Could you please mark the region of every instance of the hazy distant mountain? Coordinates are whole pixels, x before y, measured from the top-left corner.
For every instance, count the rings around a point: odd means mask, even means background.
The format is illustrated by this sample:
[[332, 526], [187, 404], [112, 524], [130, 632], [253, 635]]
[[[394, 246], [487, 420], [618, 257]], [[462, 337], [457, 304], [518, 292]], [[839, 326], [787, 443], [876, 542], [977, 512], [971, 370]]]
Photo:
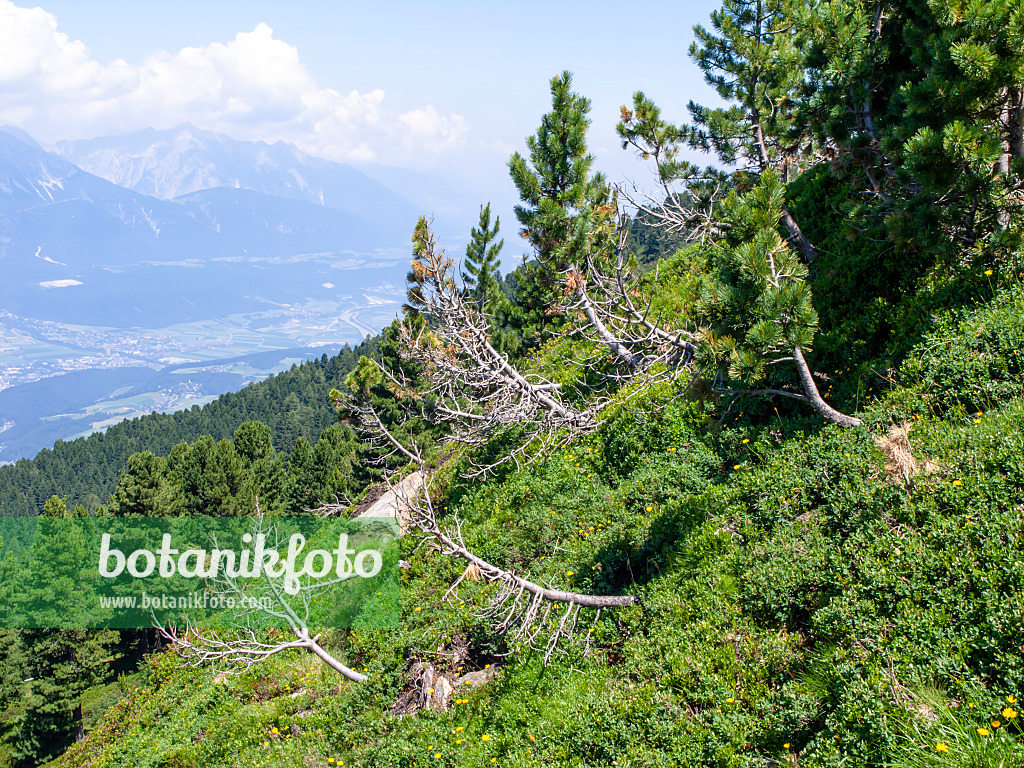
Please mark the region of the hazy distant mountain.
[[[115, 180], [103, 178], [40, 146], [20, 129], [0, 128], [0, 384], [9, 407], [0, 407], [0, 456], [14, 458], [56, 439], [87, 432], [149, 408], [171, 408], [239, 386], [253, 374], [248, 365], [234, 366], [221, 362], [256, 351], [354, 343], [392, 321], [399, 306], [403, 276], [408, 264], [408, 239], [417, 211], [411, 203], [354, 169], [310, 158], [285, 145], [245, 144], [186, 127], [174, 132], [146, 132], [124, 140], [102, 140], [63, 147], [69, 155], [80, 149], [91, 167]], [[62, 387], [75, 392], [77, 407], [48, 394]], [[185, 362], [179, 373], [166, 375], [165, 365]], [[200, 361], [222, 361], [196, 373]]]
[[203, 223], [215, 231], [221, 241], [229, 243], [234, 253], [245, 253], [251, 256], [289, 256], [306, 253], [351, 251], [370, 252], [383, 247], [404, 244], [404, 233], [386, 229], [351, 213], [299, 200], [282, 198], [244, 189], [215, 188], [196, 192], [177, 198], [174, 202], [188, 209], [197, 222]]
[[420, 215], [434, 216], [452, 224], [462, 222], [465, 226], [462, 234], [468, 236], [469, 226], [477, 224], [478, 208], [481, 203], [467, 191], [457, 188], [437, 174], [392, 166], [361, 164], [356, 167], [372, 179], [390, 189], [402, 190], [402, 194], [414, 203]]
[[73, 270], [99, 262], [111, 266], [160, 257], [180, 258], [182, 254], [212, 248], [217, 234], [201, 222], [184, 206], [138, 194], [85, 172], [65, 160], [34, 145], [26, 144], [9, 132], [0, 130], [0, 261], [8, 278], [14, 273], [28, 272], [41, 275], [54, 275], [56, 265]]
[[211, 188], [238, 188], [275, 196], [310, 202], [340, 210], [384, 226], [402, 226], [410, 232], [419, 210], [405, 197], [350, 166], [313, 157], [286, 143], [244, 142], [185, 124], [170, 130], [149, 129], [121, 136], [59, 142], [57, 153], [86, 171], [137, 192], [168, 200]]
[[36, 140], [23, 130], [13, 125], [0, 126], [0, 132], [5, 132], [11, 136], [25, 144], [37, 149], [42, 149], [42, 147], [35, 141]]
[[[288, 199], [250, 190], [227, 188], [197, 191], [170, 202], [130, 190], [86, 172], [66, 160], [0, 130], [0, 308], [34, 318], [127, 327], [160, 325], [256, 309], [262, 300], [293, 301], [310, 296], [325, 282], [342, 285], [367, 279], [356, 274], [363, 267], [380, 268], [399, 264], [393, 254], [400, 248], [404, 258], [407, 223], [387, 225], [355, 214], [299, 199]], [[346, 280], [333, 274], [346, 269]]]

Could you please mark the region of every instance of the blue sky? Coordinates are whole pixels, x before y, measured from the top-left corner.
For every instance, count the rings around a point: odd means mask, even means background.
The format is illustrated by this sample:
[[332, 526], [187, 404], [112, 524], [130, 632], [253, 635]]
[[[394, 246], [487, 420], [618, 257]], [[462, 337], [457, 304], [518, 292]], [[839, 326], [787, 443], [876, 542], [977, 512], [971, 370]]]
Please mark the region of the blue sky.
[[126, 132], [149, 126], [164, 128], [186, 121], [242, 139], [289, 140], [311, 153], [337, 160], [413, 167], [443, 176], [485, 194], [508, 182], [503, 167], [510, 151], [521, 148], [549, 104], [548, 79], [565, 68], [573, 71], [576, 90], [593, 100], [591, 146], [602, 168], [614, 179], [648, 173], [617, 144], [614, 128], [620, 106], [638, 89], [646, 91], [671, 119], [684, 120], [687, 100], [716, 101], [687, 55], [693, 24], [705, 23], [716, 2], [653, 2], [631, 10], [618, 2], [564, 0], [560, 2], [323, 2], [316, 0], [177, 0], [173, 3], [132, 0], [43, 0], [41, 10], [22, 2], [0, 1], [0, 43], [8, 63], [0, 62], [0, 122], [17, 124], [44, 142]]

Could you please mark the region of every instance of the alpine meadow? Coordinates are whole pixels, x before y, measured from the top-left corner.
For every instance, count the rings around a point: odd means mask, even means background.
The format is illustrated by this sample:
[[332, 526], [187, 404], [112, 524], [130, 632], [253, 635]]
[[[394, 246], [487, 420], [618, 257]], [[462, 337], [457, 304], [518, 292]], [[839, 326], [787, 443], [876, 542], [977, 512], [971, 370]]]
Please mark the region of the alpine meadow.
[[[382, 558], [395, 586], [365, 587], [345, 629], [320, 627], [286, 599], [249, 623], [221, 618], [141, 629], [0, 629], [0, 766], [72, 768], [598, 767], [1024, 768], [1024, 383], [1024, 0], [722, 0], [687, 52], [719, 98], [673, 115], [640, 90], [620, 110], [618, 141], [653, 183], [645, 187], [602, 173], [588, 138], [595, 126], [591, 102], [568, 71], [552, 74], [549, 106], [507, 164], [515, 221], [486, 200], [459, 248], [447, 247], [428, 211], [408, 221], [412, 253], [401, 314], [379, 334], [178, 414], [143, 416], [0, 468], [3, 516], [55, 518], [254, 517], [261, 526], [290, 515], [324, 526], [395, 517], [402, 531], [395, 556]], [[3, 616], [41, 596], [31, 550], [55, 544], [40, 532], [34, 543], [4, 542], [0, 556]], [[94, 579], [95, 563], [85, 556], [68, 592]], [[375, 623], [389, 599], [401, 608], [393, 627]], [[85, 547], [69, 536], [63, 552]]]

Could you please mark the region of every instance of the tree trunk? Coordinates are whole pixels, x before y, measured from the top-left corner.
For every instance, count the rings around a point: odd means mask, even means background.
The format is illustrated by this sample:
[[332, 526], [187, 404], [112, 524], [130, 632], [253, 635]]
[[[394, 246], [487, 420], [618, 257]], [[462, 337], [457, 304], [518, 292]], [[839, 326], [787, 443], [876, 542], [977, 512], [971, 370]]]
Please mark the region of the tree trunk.
[[[782, 221], [788, 233], [789, 237], [797, 246], [803, 255], [805, 264], [810, 265], [814, 262], [816, 255], [816, 250], [806, 237], [785, 204], [782, 205]], [[754, 142], [757, 154], [758, 163], [762, 172], [770, 168], [770, 159], [765, 142], [763, 129], [760, 120], [760, 112], [755, 106], [751, 112], [751, 123], [754, 133]]]
[[316, 640], [308, 637], [302, 638], [306, 647], [325, 662], [330, 667], [348, 679], [358, 683], [366, 680], [366, 676], [347, 667], [336, 659], [316, 642]]
[[836, 410], [827, 404], [821, 396], [814, 381], [810, 370], [799, 346], [794, 346], [793, 355], [797, 368], [802, 387], [809, 403], [814, 410], [826, 420], [844, 427], [860, 426], [863, 422], [858, 418], [846, 415]]
[[440, 526], [436, 526], [431, 530], [420, 529], [427, 533], [434, 536], [445, 552], [455, 555], [477, 566], [488, 581], [503, 581], [510, 582], [530, 593], [547, 601], [572, 604], [592, 608], [601, 608], [627, 606], [639, 602], [639, 598], [631, 595], [611, 596], [586, 594], [550, 589], [518, 576], [484, 560], [456, 542], [441, 531]]
[[1009, 98], [1007, 127], [1009, 149], [1011, 156], [1019, 158], [1024, 157], [1024, 93], [1020, 87], [1010, 87], [1008, 94]]
[[1008, 173], [1010, 159], [1014, 157], [1024, 157], [1024, 100], [1021, 88], [1017, 87], [1012, 87], [1007, 89], [1004, 95], [1004, 103], [1000, 113], [1000, 122], [1004, 130], [1003, 139], [1003, 152], [996, 164], [995, 172], [1002, 174]]
[[[998, 174], [1004, 176], [1009, 175], [1011, 158], [1024, 155], [1024, 102], [1021, 89], [1017, 87], [1012, 87], [1007, 89], [1004, 95], [1004, 103], [1000, 113], [1000, 122], [1003, 129], [1003, 150], [995, 165], [994, 171]], [[1010, 222], [1010, 216], [1008, 210], [1000, 209], [997, 215], [997, 221], [1000, 228], [1006, 228]]]
[[794, 241], [803, 254], [805, 264], [810, 265], [814, 262], [816, 255], [816, 248], [810, 243], [789, 211], [787, 207], [783, 204], [782, 211], [782, 219], [783, 223], [786, 228], [790, 238]]
[[[621, 360], [630, 368], [634, 368], [638, 362], [636, 356], [622, 343], [614, 337], [601, 320], [584, 288], [581, 284], [577, 291], [577, 297], [580, 302], [589, 321], [601, 340], [615, 356]], [[578, 277], [582, 281], [583, 277]]]
[[84, 740], [85, 736], [82, 708], [80, 701], [76, 706], [73, 712], [73, 719], [75, 724], [74, 729], [74, 742], [79, 742]]

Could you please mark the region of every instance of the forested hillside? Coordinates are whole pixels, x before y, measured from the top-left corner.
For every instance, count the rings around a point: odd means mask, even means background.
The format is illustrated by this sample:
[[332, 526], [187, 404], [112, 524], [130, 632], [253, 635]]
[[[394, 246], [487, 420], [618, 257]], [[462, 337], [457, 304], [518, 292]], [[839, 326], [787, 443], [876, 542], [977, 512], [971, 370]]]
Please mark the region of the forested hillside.
[[57, 441], [52, 450], [45, 449], [35, 456], [0, 468], [0, 515], [9, 516], [40, 514], [46, 500], [55, 495], [66, 499], [69, 508], [79, 504], [92, 511], [107, 503], [130, 456], [143, 450], [164, 457], [179, 443], [190, 443], [202, 436], [210, 436], [215, 440], [229, 439], [245, 421], [258, 421], [270, 427], [276, 451], [291, 453], [299, 436], [315, 443], [325, 428], [337, 422], [327, 395], [355, 365], [360, 355], [373, 353], [380, 341], [374, 338], [353, 349], [346, 347], [333, 357], [321, 356], [236, 392], [225, 394], [208, 405], [168, 414], [152, 414], [113, 425], [105, 431], [72, 441]]
[[[689, 105], [689, 115], [666, 115], [641, 91], [622, 107], [618, 131], [624, 148], [655, 169], [656, 193], [610, 184], [589, 151], [590, 104], [566, 71], [550, 80], [551, 107], [508, 166], [521, 202], [515, 217], [533, 256], [502, 282], [497, 276], [504, 224], [483, 205], [465, 254], [446, 254], [423, 217], [414, 225], [406, 307], [376, 356], [364, 356], [328, 396], [340, 419], [318, 459], [296, 448], [288, 463], [310, 471], [281, 486], [267, 427], [246, 424], [231, 443], [201, 439], [162, 458], [134, 455], [107, 514], [248, 514], [257, 495], [294, 512], [305, 488], [340, 488], [334, 516], [356, 514], [355, 498], [380, 472], [402, 488], [401, 627], [326, 630], [310, 655], [309, 633], [197, 625], [160, 653], [111, 651], [110, 658], [136, 661], [117, 679], [97, 648], [115, 649], [116, 637], [55, 631], [10, 635], [0, 658], [3, 739], [11, 764], [89, 767], [239, 766], [822, 766], [827, 767], [1024, 766], [1019, 698], [1024, 695], [1024, 5], [1015, 1], [725, 0], [689, 50], [727, 106]], [[47, 705], [40, 695], [59, 678], [66, 692]], [[708, 153], [707, 168], [684, 160], [684, 149]], [[244, 469], [237, 482], [224, 480], [237, 457]], [[241, 671], [224, 664], [259, 658]], [[70, 514], [53, 500], [47, 514]]]

